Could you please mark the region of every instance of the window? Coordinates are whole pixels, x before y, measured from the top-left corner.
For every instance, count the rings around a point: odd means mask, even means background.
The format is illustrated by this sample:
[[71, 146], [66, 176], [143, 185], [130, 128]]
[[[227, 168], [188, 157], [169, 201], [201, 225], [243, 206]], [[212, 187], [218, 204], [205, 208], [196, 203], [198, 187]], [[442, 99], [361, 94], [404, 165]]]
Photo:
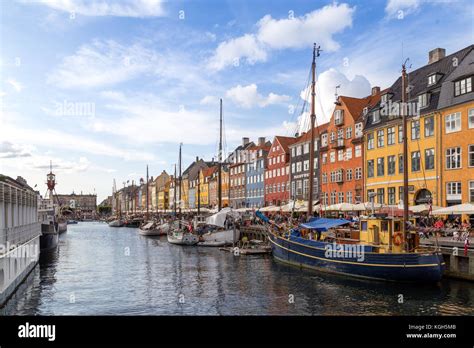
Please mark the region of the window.
[[468, 148], [468, 166], [470, 167], [474, 167], [474, 145], [469, 145]]
[[470, 181], [469, 184], [469, 202], [474, 203], [474, 181]]
[[429, 149], [426, 149], [425, 152], [425, 169], [428, 170], [434, 169], [435, 165], [435, 152], [433, 148]]
[[431, 85], [436, 84], [437, 75], [435, 74], [431, 74], [433, 75], [429, 75], [428, 78], [428, 85]]
[[468, 128], [474, 128], [474, 107], [473, 109], [469, 109], [468, 112]]
[[446, 151], [446, 168], [449, 169], [457, 169], [461, 168], [461, 149], [460, 147], [456, 147], [454, 148], [448, 148]]
[[297, 146], [296, 149], [296, 155], [299, 156], [301, 155], [301, 146]]
[[339, 192], [338, 195], [338, 203], [344, 203], [344, 192]]
[[322, 176], [322, 183], [325, 184], [327, 183], [327, 173], [323, 173]]
[[374, 177], [374, 160], [368, 160], [367, 163], [367, 177], [370, 178]]
[[387, 130], [387, 145], [391, 145], [395, 144], [395, 127], [389, 127]]
[[347, 169], [346, 172], [346, 180], [348, 181], [352, 180], [352, 169]]
[[399, 200], [402, 201], [403, 201], [403, 200], [404, 196], [403, 198], [404, 192], [404, 188], [405, 187], [401, 186], [399, 188]]
[[414, 140], [419, 139], [420, 137], [420, 121], [418, 120], [416, 120], [411, 122], [411, 139]]
[[297, 162], [296, 165], [296, 172], [301, 172], [302, 168], [302, 162]]
[[362, 146], [360, 145], [356, 145], [355, 148], [355, 157], [361, 157], [362, 155]]
[[303, 163], [303, 169], [304, 171], [308, 171], [309, 169], [309, 160], [305, 160]]
[[429, 95], [428, 93], [424, 93], [424, 94], [418, 96], [418, 107], [420, 108], [424, 108], [428, 105]]
[[374, 149], [374, 133], [369, 133], [367, 136], [367, 148], [368, 150], [373, 149]]
[[336, 192], [334, 191], [332, 192], [331, 193], [331, 204], [336, 204]]
[[462, 198], [462, 191], [461, 182], [449, 182], [445, 185], [447, 185], [447, 200], [461, 200]]
[[338, 161], [343, 161], [344, 159], [344, 150], [338, 150]]
[[296, 183], [297, 182], [293, 181], [291, 183], [291, 189], [292, 195], [293, 197], [296, 193], [295, 189], [296, 185]]
[[322, 147], [326, 147], [328, 144], [328, 134], [326, 133], [324, 134], [322, 134], [321, 139], [321, 145]]
[[377, 203], [382, 204], [384, 204], [384, 188], [378, 188], [377, 191]]
[[376, 123], [380, 122], [380, 110], [374, 110], [372, 114], [373, 123], [375, 124]]
[[306, 196], [308, 192], [309, 185], [309, 181], [308, 179], [304, 179], [303, 182], [303, 195], [305, 195]]
[[337, 139], [343, 139], [344, 137], [344, 132], [343, 128], [339, 128], [341, 129], [338, 129], [337, 134]]
[[333, 143], [334, 143], [335, 139], [335, 132], [331, 132], [330, 135], [330, 142]]
[[322, 163], [325, 164], [327, 163], [327, 153], [323, 153], [325, 154], [322, 154]]
[[352, 127], [347, 127], [346, 130], [346, 139], [348, 139], [352, 138]]
[[346, 195], [347, 203], [353, 204], [352, 203], [353, 198], [352, 195], [352, 191], [348, 191]]
[[395, 155], [391, 155], [393, 156], [388, 156], [388, 165], [387, 172], [388, 170], [388, 175], [394, 175], [396, 170], [396, 159]]
[[355, 126], [355, 137], [358, 138], [362, 137], [363, 133], [363, 124], [361, 123], [357, 123]]
[[307, 143], [303, 145], [303, 153], [305, 154], [309, 153], [309, 143]]
[[350, 147], [346, 149], [345, 160], [351, 160], [352, 158], [352, 148]]
[[398, 127], [398, 142], [401, 143], [403, 142], [403, 127], [404, 126], [400, 125]]
[[341, 125], [343, 122], [343, 110], [335, 110], [334, 115], [334, 121], [335, 125]]
[[415, 151], [411, 153], [411, 168], [412, 172], [414, 172], [419, 171], [421, 166], [420, 159], [420, 153], [419, 151]]
[[362, 168], [359, 167], [355, 169], [355, 178], [356, 180], [360, 180], [362, 177]]
[[368, 191], [367, 189], [367, 201], [369, 202], [373, 202], [374, 200], [374, 199], [373, 195], [374, 191], [373, 189], [369, 189]]
[[432, 117], [426, 117], [424, 120], [424, 133], [425, 137], [429, 137], [434, 135], [434, 118]]
[[330, 162], [333, 163], [335, 162], [335, 151], [331, 151], [333, 152], [330, 152]]
[[384, 145], [384, 130], [382, 129], [377, 131], [377, 135], [378, 147], [383, 147]]
[[454, 95], [457, 96], [471, 92], [472, 92], [472, 77], [468, 77], [468, 78], [463, 79], [455, 82], [454, 85], [455, 86]]
[[388, 190], [388, 204], [390, 205], [394, 205], [396, 200], [396, 198], [395, 187], [389, 187]]
[[384, 176], [384, 158], [382, 157], [378, 158], [377, 159], [377, 176]]
[[404, 166], [403, 155], [399, 155], [399, 173], [403, 173], [404, 171]]
[[458, 131], [462, 130], [461, 129], [461, 112], [457, 112], [452, 114], [446, 115], [445, 119], [445, 123], [446, 133], [450, 133]]

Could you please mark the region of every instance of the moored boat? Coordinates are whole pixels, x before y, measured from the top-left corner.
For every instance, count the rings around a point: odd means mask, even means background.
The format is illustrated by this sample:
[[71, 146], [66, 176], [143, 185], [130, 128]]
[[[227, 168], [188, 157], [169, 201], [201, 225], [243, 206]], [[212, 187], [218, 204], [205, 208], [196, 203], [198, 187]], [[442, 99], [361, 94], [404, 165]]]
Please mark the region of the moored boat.
[[171, 226], [170, 230], [167, 235], [167, 239], [170, 244], [191, 246], [196, 245], [199, 241], [199, 237], [195, 234], [189, 232], [190, 226], [185, 222], [175, 221], [173, 226]]
[[123, 220], [119, 218], [120, 219], [117, 219], [113, 220], [108, 223], [109, 227], [122, 227], [124, 224]]
[[238, 213], [230, 208], [225, 208], [220, 211], [207, 218], [205, 223], [206, 224], [197, 229], [199, 235], [200, 233], [200, 246], [223, 246], [232, 244], [236, 242], [240, 239], [240, 230], [236, 225], [235, 220], [240, 217]]
[[138, 233], [141, 235], [146, 236], [160, 236], [167, 235], [170, 229], [170, 227], [169, 223], [158, 224], [158, 223], [151, 221], [153, 222], [148, 222], [139, 227]]

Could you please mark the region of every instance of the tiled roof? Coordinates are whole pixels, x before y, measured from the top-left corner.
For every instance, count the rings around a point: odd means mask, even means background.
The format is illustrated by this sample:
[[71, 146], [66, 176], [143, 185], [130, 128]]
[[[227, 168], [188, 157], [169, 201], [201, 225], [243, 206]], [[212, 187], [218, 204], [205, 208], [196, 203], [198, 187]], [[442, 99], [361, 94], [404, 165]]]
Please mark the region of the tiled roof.
[[293, 137], [279, 136], [275, 136], [276, 140], [277, 138], [280, 144], [283, 148], [285, 152], [288, 152], [289, 150], [289, 146], [294, 143], [297, 139], [298, 138]]
[[[307, 142], [311, 140], [311, 132], [309, 131], [305, 133], [304, 133], [296, 139], [296, 141], [291, 145], [303, 143]], [[329, 123], [325, 123], [316, 127], [315, 128], [315, 137], [317, 137], [325, 131], [328, 127]]]

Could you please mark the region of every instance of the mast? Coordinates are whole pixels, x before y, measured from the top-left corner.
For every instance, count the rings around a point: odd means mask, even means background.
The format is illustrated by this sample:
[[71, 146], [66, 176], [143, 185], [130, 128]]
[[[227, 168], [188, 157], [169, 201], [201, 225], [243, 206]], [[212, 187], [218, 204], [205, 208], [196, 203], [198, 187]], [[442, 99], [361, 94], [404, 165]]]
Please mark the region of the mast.
[[[402, 92], [401, 99], [402, 105], [401, 109], [402, 115], [403, 141], [403, 170], [404, 168], [403, 177], [403, 201], [404, 205], [403, 210], [403, 229], [402, 229], [405, 242], [407, 239], [407, 222], [409, 217], [408, 196], [408, 148], [407, 125], [407, 97], [407, 84], [406, 61], [402, 65]], [[405, 247], [408, 252], [408, 245], [409, 244], [405, 243]]]
[[311, 98], [311, 135], [310, 149], [309, 160], [309, 186], [308, 209], [308, 218], [312, 217], [313, 211], [313, 206], [314, 172], [314, 142], [315, 136], [314, 132], [316, 116], [315, 111], [315, 79], [316, 63], [316, 59], [319, 55], [320, 47], [316, 47], [316, 43], [315, 42], [313, 48], [312, 71]]
[[174, 200], [174, 213], [176, 217], [177, 203], [177, 172], [176, 163], [174, 166]]
[[146, 220], [148, 220], [149, 208], [149, 177], [148, 166], [147, 164], [146, 179]]
[[222, 99], [220, 99], [220, 128], [219, 143], [218, 164], [218, 211], [220, 211], [222, 207]]
[[182, 143], [180, 143], [179, 152], [179, 212], [181, 216], [181, 198], [182, 180], [182, 165], [181, 161], [182, 151]]

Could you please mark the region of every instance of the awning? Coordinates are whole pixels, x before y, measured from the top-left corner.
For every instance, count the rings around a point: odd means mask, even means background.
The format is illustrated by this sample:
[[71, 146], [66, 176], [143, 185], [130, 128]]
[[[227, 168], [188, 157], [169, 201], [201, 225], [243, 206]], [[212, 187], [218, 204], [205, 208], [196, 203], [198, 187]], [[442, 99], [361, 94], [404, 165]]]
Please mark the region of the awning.
[[320, 231], [326, 231], [331, 228], [343, 225], [350, 223], [350, 221], [343, 219], [318, 218], [320, 219], [315, 219], [310, 222], [306, 223], [300, 224], [300, 227], [308, 229], [312, 229]]
[[462, 204], [441, 208], [437, 210], [432, 213], [434, 215], [441, 215], [462, 214], [474, 214], [474, 204], [469, 203], [465, 203], [463, 204]]

